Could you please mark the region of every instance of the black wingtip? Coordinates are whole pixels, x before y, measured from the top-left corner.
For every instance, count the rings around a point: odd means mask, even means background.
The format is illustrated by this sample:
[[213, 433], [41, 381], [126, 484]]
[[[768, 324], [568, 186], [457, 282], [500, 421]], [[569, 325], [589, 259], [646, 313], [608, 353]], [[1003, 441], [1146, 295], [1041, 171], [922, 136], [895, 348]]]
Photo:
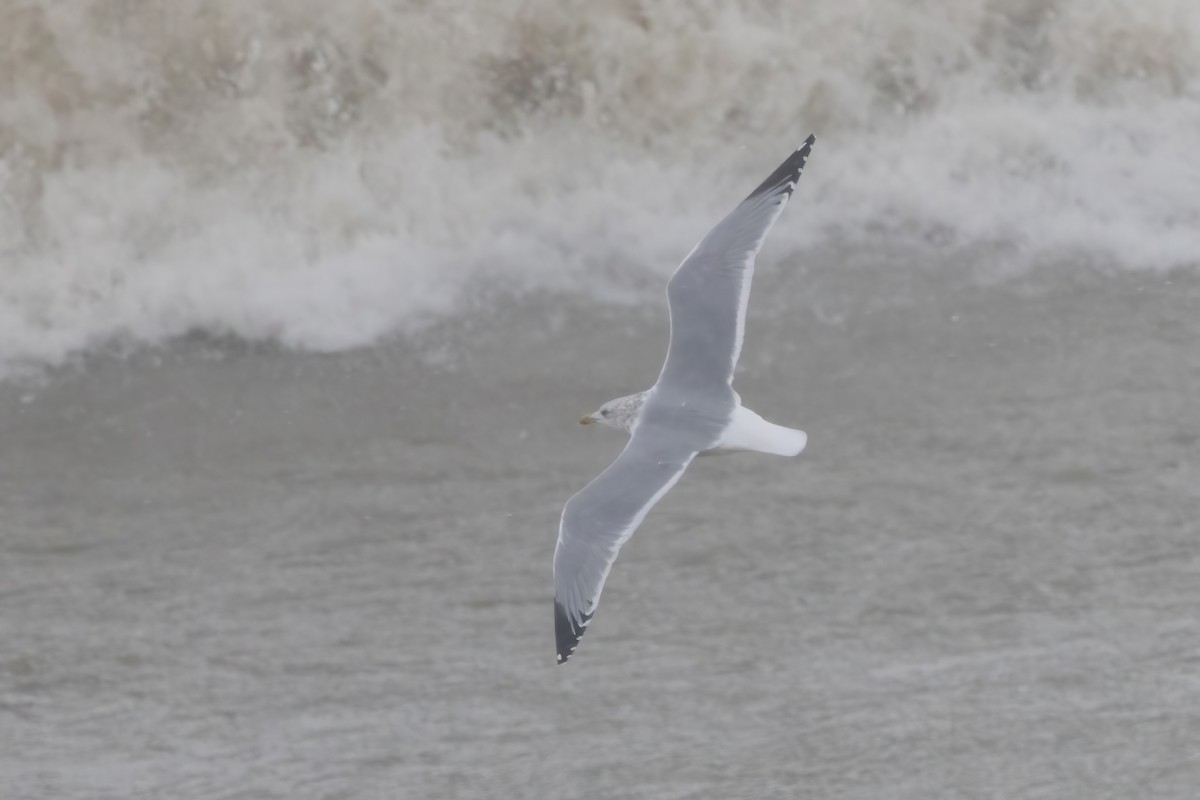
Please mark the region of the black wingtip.
[[[557, 659], [558, 664], [565, 664], [573, 653], [585, 630], [585, 626], [577, 626], [572, 622], [563, 605], [556, 601], [554, 605], [555, 615], [555, 628]], [[584, 618], [585, 623], [590, 619], [590, 615]]]
[[815, 135], [810, 134], [800, 147], [791, 154], [775, 171], [752, 192], [748, 195], [747, 200], [765, 193], [778, 191], [785, 194], [791, 194], [811, 152], [811, 148], [815, 143]]

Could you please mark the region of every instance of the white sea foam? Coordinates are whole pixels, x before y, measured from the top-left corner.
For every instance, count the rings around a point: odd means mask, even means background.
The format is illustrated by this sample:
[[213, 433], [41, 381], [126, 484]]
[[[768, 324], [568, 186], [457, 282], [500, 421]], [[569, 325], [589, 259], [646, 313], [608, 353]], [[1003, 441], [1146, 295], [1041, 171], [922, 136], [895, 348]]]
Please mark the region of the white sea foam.
[[197, 329], [321, 350], [356, 346], [455, 312], [477, 287], [637, 296], [664, 277], [710, 223], [812, 130], [819, 142], [789, 223], [771, 237], [779, 252], [866, 233], [967, 244], [1002, 242], [1031, 263], [1067, 254], [1095, 257], [1135, 270], [1195, 266], [1200, 246], [1200, 6], [1191, 0], [970, 0], [897, 4], [881, 0], [660, 4], [501, 0], [495, 3], [145, 2], [42, 0], [7, 12], [0, 52], [0, 365], [51, 364], [111, 340], [154, 343]]

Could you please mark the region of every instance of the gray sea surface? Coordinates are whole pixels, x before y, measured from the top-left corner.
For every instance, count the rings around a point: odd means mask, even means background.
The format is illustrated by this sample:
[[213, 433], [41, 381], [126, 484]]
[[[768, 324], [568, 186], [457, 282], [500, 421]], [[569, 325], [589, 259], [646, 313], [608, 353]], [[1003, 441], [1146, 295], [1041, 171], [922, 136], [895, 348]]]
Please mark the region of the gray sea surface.
[[1006, 798], [1195, 798], [1200, 787], [1200, 280], [1194, 272], [1130, 274], [1070, 262], [1012, 276], [914, 256], [908, 263], [848, 247], [760, 267], [737, 387], [746, 403], [769, 419], [809, 431], [809, 448], [794, 461], [749, 454], [697, 461], [622, 551], [592, 626], [569, 665], [555, 665], [550, 568], [561, 504], [617, 455], [620, 435], [575, 424], [582, 412], [654, 381], [667, 340], [664, 308], [595, 306], [578, 296], [538, 295], [459, 317], [417, 337], [339, 355], [315, 355], [202, 338], [127, 356], [98, 356], [40, 378], [0, 386], [0, 798]]

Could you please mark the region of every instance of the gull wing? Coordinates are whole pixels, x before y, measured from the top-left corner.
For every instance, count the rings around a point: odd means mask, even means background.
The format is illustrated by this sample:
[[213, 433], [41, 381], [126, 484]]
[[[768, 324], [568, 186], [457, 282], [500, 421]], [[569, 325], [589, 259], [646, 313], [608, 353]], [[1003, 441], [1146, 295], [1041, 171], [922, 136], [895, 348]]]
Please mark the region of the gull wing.
[[606, 579], [622, 545], [628, 540], [650, 510], [679, 479], [698, 451], [684, 436], [639, 424], [624, 451], [608, 468], [567, 501], [563, 511], [554, 559], [555, 608], [555, 631], [558, 663], [565, 663], [573, 652], [593, 615]]
[[702, 239], [676, 270], [669, 282], [667, 290], [671, 322], [670, 345], [658, 383], [683, 388], [699, 388], [730, 384], [741, 349], [755, 257], [766, 235], [791, 195], [816, 138], [811, 136], [740, 204]]

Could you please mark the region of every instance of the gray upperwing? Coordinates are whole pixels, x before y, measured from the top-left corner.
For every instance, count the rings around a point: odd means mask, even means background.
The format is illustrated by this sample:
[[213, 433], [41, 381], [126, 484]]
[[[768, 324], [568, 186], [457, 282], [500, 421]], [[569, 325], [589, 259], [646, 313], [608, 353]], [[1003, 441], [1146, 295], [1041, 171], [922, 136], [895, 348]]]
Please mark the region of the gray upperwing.
[[554, 559], [556, 645], [559, 663], [564, 663], [573, 652], [594, 612], [606, 579], [620, 548], [630, 537], [652, 507], [678, 480], [697, 452], [689, 440], [694, 437], [660, 429], [639, 426], [622, 454], [595, 479], [568, 500], [563, 511]]
[[667, 289], [671, 321], [670, 344], [659, 382], [681, 387], [700, 388], [731, 382], [741, 348], [755, 257], [768, 231], [780, 214], [795, 187], [815, 139], [812, 135], [740, 204], [699, 242], [670, 279]]

